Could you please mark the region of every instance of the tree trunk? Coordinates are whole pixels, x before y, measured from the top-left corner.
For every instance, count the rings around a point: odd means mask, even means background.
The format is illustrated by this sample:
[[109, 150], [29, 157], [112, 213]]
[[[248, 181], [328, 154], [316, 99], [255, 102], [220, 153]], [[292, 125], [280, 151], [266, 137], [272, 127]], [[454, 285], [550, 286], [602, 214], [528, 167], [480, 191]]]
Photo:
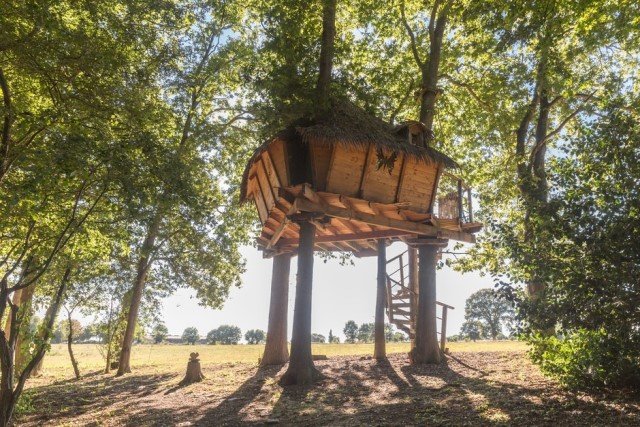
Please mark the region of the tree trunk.
[[288, 296], [291, 254], [281, 254], [273, 257], [270, 307], [268, 329], [266, 339], [266, 344], [261, 362], [261, 366], [285, 364], [288, 360], [289, 356], [287, 336]]
[[413, 337], [410, 337], [411, 343], [411, 350], [415, 349], [415, 339], [416, 321], [418, 309], [418, 297], [419, 293], [418, 274], [418, 261], [417, 250], [412, 247], [408, 247], [408, 254], [409, 280], [409, 286], [411, 291], [410, 296], [410, 330], [413, 330]]
[[[23, 390], [26, 381], [29, 377], [36, 365], [41, 361], [44, 356], [61, 302], [69, 280], [71, 269], [67, 268], [64, 274], [60, 285], [50, 305], [44, 320], [42, 330], [42, 340], [34, 356], [27, 364], [23, 371], [17, 377], [17, 385], [13, 388], [14, 378], [13, 348], [11, 348], [12, 338], [15, 339], [15, 333], [11, 335], [8, 342], [4, 333], [0, 333], [0, 344], [3, 350], [9, 347], [9, 351], [0, 351], [0, 358], [1, 361], [0, 366], [2, 377], [0, 381], [0, 426], [4, 427], [10, 424], [16, 404]], [[2, 297], [6, 298], [6, 292], [4, 288]], [[16, 311], [11, 309], [13, 317], [16, 315]], [[11, 322], [15, 322], [15, 318]]]
[[[20, 290], [19, 303], [19, 308], [22, 312], [20, 323], [18, 326], [19, 330], [14, 351], [15, 356], [14, 361], [14, 369], [18, 372], [24, 368], [29, 357], [28, 349], [25, 348], [25, 335], [28, 331], [33, 311], [32, 302], [35, 289], [35, 284], [33, 284]], [[35, 371], [34, 375], [38, 373]]]
[[418, 309], [416, 327], [416, 346], [413, 353], [412, 362], [415, 364], [436, 363], [440, 363], [441, 357], [437, 339], [436, 296], [436, 263], [438, 246], [434, 244], [421, 245], [418, 252], [419, 262], [419, 290]]
[[377, 274], [377, 291], [375, 317], [375, 335], [374, 358], [378, 360], [386, 359], [385, 330], [384, 314], [386, 295], [386, 243], [385, 239], [378, 239]]
[[140, 257], [137, 267], [137, 272], [132, 291], [130, 304], [127, 316], [127, 323], [121, 346], [117, 376], [131, 372], [130, 363], [131, 350], [138, 318], [138, 314], [141, 302], [146, 279], [152, 260], [152, 253], [156, 239], [158, 235], [161, 219], [161, 215], [158, 211], [153, 218], [142, 246]]
[[316, 88], [318, 99], [318, 105], [322, 114], [330, 107], [330, 86], [332, 69], [332, 65], [334, 54], [334, 43], [336, 32], [335, 26], [336, 0], [323, 0], [323, 27], [321, 43], [321, 48], [319, 64], [319, 75]]
[[282, 385], [300, 385], [311, 384], [319, 375], [313, 363], [311, 349], [311, 321], [314, 243], [315, 239], [315, 226], [309, 222], [302, 220], [300, 224], [300, 231], [298, 255], [298, 265], [292, 339], [291, 346], [291, 355], [288, 368], [280, 381]]
[[198, 360], [199, 353], [193, 352], [190, 355], [190, 359], [188, 363], [187, 368], [186, 374], [183, 380], [178, 385], [186, 385], [191, 384], [197, 382], [201, 382], [205, 377], [202, 373], [199, 358]]
[[72, 350], [73, 333], [71, 313], [69, 311], [68, 315], [68, 319], [69, 331], [67, 339], [67, 343], [68, 351], [74, 372], [76, 379], [80, 379], [80, 374], [77, 361], [74, 356], [73, 349]]
[[436, 20], [433, 26], [433, 30], [430, 34], [429, 56], [427, 60], [422, 66], [422, 93], [420, 111], [420, 121], [426, 125], [427, 131], [425, 144], [428, 145], [434, 137], [433, 130], [433, 125], [436, 111], [435, 106], [439, 94], [439, 90], [437, 86], [439, 77], [439, 70], [444, 32], [446, 25], [449, 6], [445, 6], [445, 9], [438, 14], [437, 5], [436, 1], [435, 9], [433, 16]]

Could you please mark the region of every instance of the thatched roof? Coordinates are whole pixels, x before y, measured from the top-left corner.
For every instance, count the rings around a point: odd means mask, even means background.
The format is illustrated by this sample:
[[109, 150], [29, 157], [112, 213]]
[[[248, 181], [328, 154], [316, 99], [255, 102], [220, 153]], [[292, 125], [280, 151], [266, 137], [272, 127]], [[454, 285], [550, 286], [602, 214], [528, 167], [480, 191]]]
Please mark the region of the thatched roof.
[[377, 148], [405, 154], [423, 161], [441, 163], [448, 168], [458, 168], [457, 164], [451, 158], [431, 147], [422, 147], [410, 144], [405, 137], [401, 136], [403, 129], [414, 122], [410, 122], [393, 127], [389, 124], [348, 101], [333, 99], [328, 113], [316, 120], [300, 119], [260, 145], [254, 152], [245, 169], [241, 189], [241, 200], [245, 200], [249, 172], [253, 164], [272, 142], [279, 139], [285, 141], [295, 139], [307, 143], [341, 144], [345, 146], [350, 146], [366, 148], [373, 144]]

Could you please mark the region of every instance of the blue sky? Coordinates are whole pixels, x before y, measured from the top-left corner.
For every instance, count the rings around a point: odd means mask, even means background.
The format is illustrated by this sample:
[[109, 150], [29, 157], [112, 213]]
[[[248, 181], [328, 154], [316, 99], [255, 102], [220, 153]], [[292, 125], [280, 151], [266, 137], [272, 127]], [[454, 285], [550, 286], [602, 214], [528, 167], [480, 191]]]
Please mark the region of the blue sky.
[[[223, 309], [215, 310], [200, 306], [192, 291], [184, 288], [164, 300], [162, 317], [171, 334], [181, 334], [186, 327], [195, 326], [203, 337], [210, 330], [222, 324], [238, 325], [244, 331], [256, 328], [267, 330], [272, 260], [262, 258], [262, 253], [252, 247], [243, 247], [242, 252], [247, 261], [247, 270], [243, 276], [243, 287], [232, 289]], [[376, 293], [376, 257], [369, 257], [360, 259], [354, 258], [355, 265], [342, 266], [336, 261], [325, 262], [316, 255], [314, 268], [312, 331], [327, 336], [331, 328], [334, 334], [343, 338], [342, 330], [346, 321], [353, 320], [357, 323], [373, 322]], [[448, 335], [457, 333], [464, 320], [464, 301], [478, 289], [492, 287], [492, 280], [475, 273], [462, 274], [446, 267], [437, 272], [437, 299], [456, 308], [449, 312]], [[298, 258], [294, 256], [291, 267], [289, 302], [289, 337], [291, 332], [295, 294], [295, 276]], [[407, 249], [405, 244], [394, 243], [387, 251], [388, 259]]]

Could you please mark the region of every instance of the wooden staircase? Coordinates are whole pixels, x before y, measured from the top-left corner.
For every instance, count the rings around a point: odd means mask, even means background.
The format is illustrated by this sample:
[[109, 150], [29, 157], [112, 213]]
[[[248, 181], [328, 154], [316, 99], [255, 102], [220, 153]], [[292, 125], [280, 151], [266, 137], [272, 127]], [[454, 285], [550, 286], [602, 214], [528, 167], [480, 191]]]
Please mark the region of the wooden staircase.
[[[417, 291], [415, 292], [411, 289], [409, 273], [408, 256], [408, 251], [405, 251], [400, 254], [388, 260], [387, 259], [386, 290], [386, 308], [389, 322], [394, 325], [400, 330], [408, 334], [412, 341], [415, 336], [415, 321], [414, 314], [416, 310], [418, 298]], [[437, 333], [439, 336], [441, 349], [444, 353], [446, 346], [446, 331], [447, 315], [448, 309], [455, 309], [451, 306], [437, 301], [438, 310], [440, 315], [436, 318], [440, 321]]]

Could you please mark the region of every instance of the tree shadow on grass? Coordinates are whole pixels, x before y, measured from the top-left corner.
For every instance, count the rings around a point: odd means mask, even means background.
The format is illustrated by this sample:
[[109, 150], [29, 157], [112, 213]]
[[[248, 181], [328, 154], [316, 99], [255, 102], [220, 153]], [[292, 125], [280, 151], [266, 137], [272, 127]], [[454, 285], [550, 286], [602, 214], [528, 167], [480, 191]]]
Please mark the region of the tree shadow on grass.
[[29, 392], [32, 400], [32, 404], [37, 410], [37, 416], [28, 418], [32, 422], [43, 422], [49, 420], [80, 416], [89, 413], [95, 413], [108, 408], [116, 402], [124, 402], [145, 397], [157, 393], [171, 380], [177, 376], [173, 374], [128, 375], [118, 378], [100, 372], [84, 375], [80, 381], [74, 379], [61, 381], [50, 385], [31, 388]]
[[[197, 425], [237, 425], [243, 423], [241, 412], [245, 407], [259, 400], [262, 392], [263, 386], [269, 380], [275, 383], [275, 378], [283, 366], [268, 366], [266, 367], [256, 368], [252, 376], [247, 379], [231, 394], [224, 398], [224, 400], [214, 407], [206, 411], [195, 423]], [[261, 396], [268, 401], [269, 395]]]

